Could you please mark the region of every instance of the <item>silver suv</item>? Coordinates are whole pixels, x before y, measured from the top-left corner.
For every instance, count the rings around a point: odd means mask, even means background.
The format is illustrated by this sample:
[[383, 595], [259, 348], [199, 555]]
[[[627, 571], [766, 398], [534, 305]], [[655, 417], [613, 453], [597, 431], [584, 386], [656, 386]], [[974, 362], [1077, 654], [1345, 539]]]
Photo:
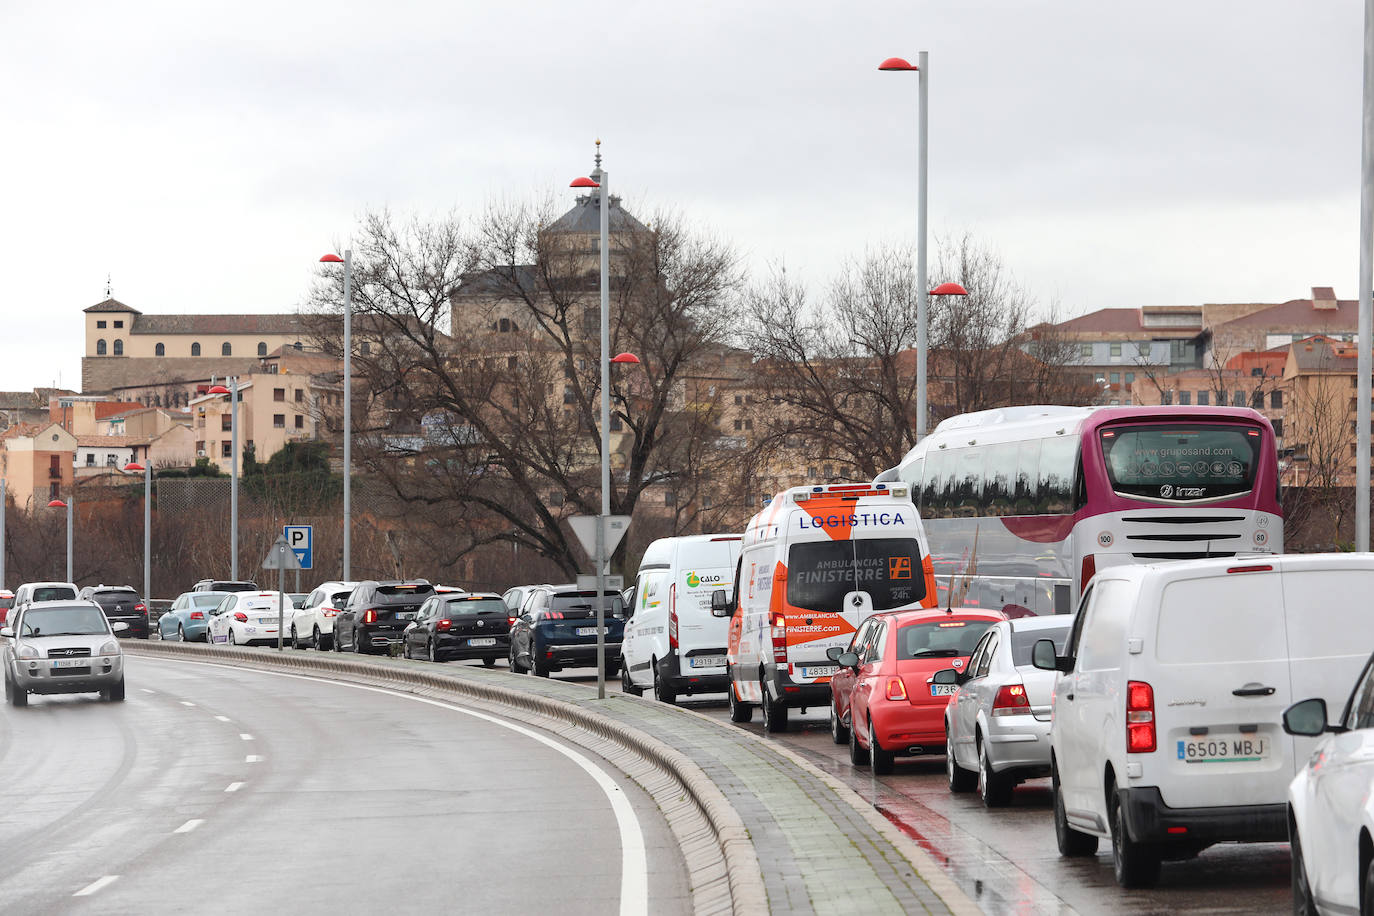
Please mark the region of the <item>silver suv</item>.
[[120, 621], [112, 628], [100, 606], [93, 601], [51, 601], [31, 603], [20, 608], [11, 624], [0, 629], [0, 636], [6, 637], [0, 650], [0, 660], [3, 664], [5, 696], [11, 705], [19, 707], [27, 705], [29, 694], [100, 693], [103, 699], [117, 702], [125, 699], [125, 688], [122, 651], [115, 634], [128, 626]]

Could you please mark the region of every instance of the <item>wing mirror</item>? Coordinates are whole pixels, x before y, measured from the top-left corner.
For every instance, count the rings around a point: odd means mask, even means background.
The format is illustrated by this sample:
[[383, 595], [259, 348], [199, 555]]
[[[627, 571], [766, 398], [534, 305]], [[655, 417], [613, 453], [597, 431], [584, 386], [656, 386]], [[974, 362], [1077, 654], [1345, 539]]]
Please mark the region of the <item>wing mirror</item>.
[[8, 626], [0, 627], [0, 637], [9, 638], [14, 638], [14, 631], [12, 627], [7, 625]]
[[1057, 655], [1053, 639], [1040, 639], [1034, 645], [1032, 651], [1032, 664], [1036, 669], [1055, 671], [1067, 674], [1073, 670], [1073, 657]]
[[711, 612], [714, 617], [723, 618], [733, 616], [733, 602], [728, 592], [724, 589], [717, 589], [712, 592], [711, 601]]
[[1290, 735], [1315, 737], [1327, 732], [1337, 733], [1347, 731], [1343, 726], [1328, 725], [1326, 704], [1323, 698], [1309, 698], [1294, 704], [1287, 708], [1282, 715], [1283, 730]]
[[129, 624], [123, 621], [117, 621], [112, 624], [112, 631], [115, 633], [119, 633], [129, 630]]
[[831, 646], [826, 651], [827, 658], [833, 662], [838, 662], [839, 657], [847, 650], [842, 646]]
[[839, 666], [853, 669], [857, 673], [860, 662], [859, 656], [855, 653], [850, 651], [844, 651], [834, 659]]
[[951, 685], [956, 686], [960, 685], [969, 679], [967, 674], [960, 672], [952, 667], [935, 672], [932, 678], [931, 683], [938, 685]]

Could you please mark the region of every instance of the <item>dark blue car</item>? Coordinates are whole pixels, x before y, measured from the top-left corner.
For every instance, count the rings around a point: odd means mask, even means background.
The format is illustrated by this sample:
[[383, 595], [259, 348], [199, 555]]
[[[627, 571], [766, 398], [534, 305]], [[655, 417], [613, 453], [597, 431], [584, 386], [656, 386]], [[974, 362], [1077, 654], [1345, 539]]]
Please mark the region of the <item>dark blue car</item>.
[[[535, 586], [527, 596], [510, 631], [510, 666], [512, 671], [527, 672], [546, 677], [552, 672], [566, 668], [596, 666], [597, 626], [597, 594], [595, 590], [580, 590], [574, 585], [552, 586]], [[608, 678], [617, 675], [621, 643], [625, 624], [623, 599], [618, 591], [606, 590], [599, 601], [604, 615], [606, 674]]]

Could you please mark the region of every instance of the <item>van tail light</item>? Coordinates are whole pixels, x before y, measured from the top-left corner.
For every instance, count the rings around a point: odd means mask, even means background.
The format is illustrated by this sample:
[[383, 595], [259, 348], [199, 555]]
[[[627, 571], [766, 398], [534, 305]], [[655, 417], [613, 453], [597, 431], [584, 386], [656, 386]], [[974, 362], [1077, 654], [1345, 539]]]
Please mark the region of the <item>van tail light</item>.
[[903, 680], [899, 677], [890, 677], [886, 687], [886, 698], [890, 701], [904, 701], [908, 699]]
[[1127, 709], [1126, 714], [1128, 746], [1128, 753], [1148, 753], [1156, 750], [1156, 731], [1154, 715], [1154, 703], [1152, 687], [1147, 682], [1129, 681], [1127, 687]]
[[1020, 684], [1007, 684], [1000, 687], [994, 699], [992, 711], [992, 716], [1018, 715], [1029, 712], [1030, 704], [1024, 686]]
[[1088, 583], [1095, 574], [1095, 555], [1090, 553], [1084, 556], [1081, 567], [1080, 594], [1087, 589]]
[[784, 614], [779, 611], [775, 611], [770, 614], [771, 636], [775, 663], [783, 664], [787, 663], [786, 619]]
[[196, 620], [204, 619], [204, 614], [200, 611], [192, 611], [190, 615], [189, 614], [189, 619]]
[[442, 632], [446, 632], [450, 630], [452, 626], [452, 620], [445, 618], [436, 622], [436, 630]]
[[670, 650], [676, 650], [678, 647], [678, 639], [679, 623], [676, 611], [676, 585], [675, 583], [670, 587], [669, 596], [669, 612], [667, 630]]
[[241, 612], [235, 612], [233, 616], [236, 621], [246, 623], [248, 619], [245, 613]]
[[375, 609], [367, 609], [364, 614], [363, 619], [363, 624], [372, 624], [376, 622], [377, 618], [377, 614]]

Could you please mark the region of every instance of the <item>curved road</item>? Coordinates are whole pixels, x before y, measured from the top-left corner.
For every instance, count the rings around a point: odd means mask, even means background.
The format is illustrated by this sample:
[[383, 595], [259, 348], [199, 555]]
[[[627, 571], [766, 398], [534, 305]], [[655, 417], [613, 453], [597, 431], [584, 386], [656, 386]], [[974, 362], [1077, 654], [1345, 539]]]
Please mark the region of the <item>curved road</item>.
[[448, 704], [298, 677], [161, 659], [128, 658], [128, 700], [123, 704], [100, 703], [94, 696], [32, 697], [28, 709], [0, 708], [0, 912], [380, 912], [478, 912], [643, 913], [646, 898], [656, 913], [688, 912], [691, 902], [680, 851], [652, 801], [606, 762], [544, 733], [465, 713]]

